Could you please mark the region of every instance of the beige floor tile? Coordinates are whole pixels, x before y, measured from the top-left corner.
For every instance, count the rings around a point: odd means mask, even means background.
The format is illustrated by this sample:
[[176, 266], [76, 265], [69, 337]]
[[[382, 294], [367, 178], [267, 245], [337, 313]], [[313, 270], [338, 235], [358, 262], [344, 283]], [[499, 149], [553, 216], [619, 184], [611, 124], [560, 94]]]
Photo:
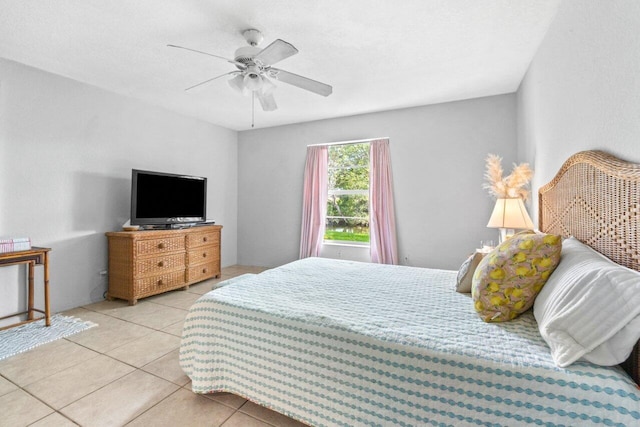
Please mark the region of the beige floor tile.
[[183, 371], [179, 365], [179, 349], [175, 349], [164, 356], [142, 367], [144, 371], [151, 373], [176, 384], [182, 386], [186, 385], [190, 380], [188, 376]]
[[149, 328], [134, 324], [99, 313], [95, 312], [88, 312], [80, 317], [84, 320], [90, 320], [98, 324], [98, 326], [69, 337], [67, 339], [99, 352], [104, 353], [137, 339], [138, 339], [155, 331]]
[[240, 408], [247, 400], [240, 396], [231, 393], [221, 392], [215, 392], [217, 393], [202, 394], [206, 397], [232, 407], [236, 409]]
[[214, 286], [222, 280], [221, 278], [216, 280], [209, 280], [190, 286], [188, 292], [200, 295], [203, 295], [211, 291]]
[[109, 356], [134, 366], [141, 367], [165, 355], [173, 350], [178, 348], [180, 344], [180, 338], [164, 332], [156, 331], [106, 353]]
[[22, 390], [19, 389], [0, 397], [0, 408], [2, 408], [0, 414], [0, 425], [5, 426], [25, 426], [41, 419], [54, 411], [42, 403]]
[[8, 380], [0, 376], [0, 396], [4, 395], [17, 389], [18, 387], [14, 384], [12, 383]]
[[98, 356], [100, 354], [69, 341], [65, 339], [61, 339], [7, 359], [0, 361], [0, 374], [16, 384], [22, 387], [49, 376], [85, 361]]
[[224, 423], [222, 427], [272, 427], [271, 425], [252, 417], [241, 412], [236, 412]]
[[169, 427], [178, 426], [219, 426], [223, 423], [234, 413], [233, 409], [219, 403], [215, 402], [193, 393], [181, 389], [158, 404], [134, 420], [129, 426], [151, 426], [158, 427], [165, 426]]
[[29, 385], [25, 389], [39, 399], [56, 409], [61, 408], [133, 371], [135, 368], [103, 355], [98, 356]]
[[182, 336], [183, 325], [184, 323], [184, 318], [182, 321], [178, 322], [167, 327], [162, 329], [162, 331], [180, 337]]
[[129, 306], [129, 302], [122, 300], [116, 299], [112, 301], [106, 300], [83, 306], [87, 310], [98, 312], [106, 312], [112, 310]]
[[77, 426], [77, 424], [71, 421], [59, 413], [56, 412], [49, 415], [35, 423], [30, 425], [29, 427], [70, 427]]
[[188, 310], [193, 304], [200, 296], [196, 293], [187, 292], [179, 290], [177, 290], [154, 296], [147, 299], [147, 301], [179, 309]]
[[[90, 312], [90, 311], [82, 307], [78, 307], [71, 309], [58, 313], [67, 316], [79, 317], [82, 318], [81, 316]], [[84, 320], [86, 319], [81, 319]]]
[[240, 411], [278, 427], [302, 427], [306, 425], [297, 421], [296, 421], [284, 415], [264, 407], [258, 405], [252, 402], [248, 401], [240, 408]]
[[176, 390], [178, 386], [147, 373], [138, 370], [121, 378], [62, 409], [61, 413], [80, 425], [100, 426], [122, 426], [156, 404]]
[[233, 278], [246, 273], [246, 271], [242, 271], [239, 270], [235, 271], [227, 271], [223, 272], [221, 277], [223, 281], [231, 278]]
[[[142, 301], [132, 308], [124, 301], [102, 301], [62, 313], [94, 322], [99, 326], [0, 362], [0, 374], [6, 371], [6, 378], [0, 375], [0, 426], [11, 425], [59, 426], [82, 425], [123, 425], [132, 420], [134, 425], [220, 425], [223, 421], [225, 427], [299, 426], [303, 425], [278, 413], [251, 403], [239, 396], [228, 393], [198, 395], [191, 392], [191, 383], [178, 365], [179, 343], [186, 311], [181, 309], [225, 279], [247, 273], [259, 273], [263, 267], [232, 266], [223, 270], [224, 278], [211, 279], [191, 287], [187, 292], [172, 292]], [[121, 361], [99, 353], [113, 352]], [[13, 384], [14, 378], [18, 378], [25, 391]], [[180, 313], [180, 318], [172, 320], [171, 313]], [[151, 317], [167, 315], [158, 322]], [[135, 370], [130, 364], [144, 367]], [[58, 414], [52, 407], [61, 408]], [[147, 327], [130, 322], [139, 322]]]
[[159, 330], [184, 319], [188, 311], [146, 301], [138, 303], [134, 306], [124, 306], [101, 311], [100, 313], [150, 328]]
[[113, 318], [104, 315], [99, 312], [86, 309], [82, 307], [79, 307], [60, 313], [67, 316], [73, 316], [81, 319], [82, 320], [88, 320], [93, 322], [99, 325], [105, 322], [105, 318], [107, 321]]

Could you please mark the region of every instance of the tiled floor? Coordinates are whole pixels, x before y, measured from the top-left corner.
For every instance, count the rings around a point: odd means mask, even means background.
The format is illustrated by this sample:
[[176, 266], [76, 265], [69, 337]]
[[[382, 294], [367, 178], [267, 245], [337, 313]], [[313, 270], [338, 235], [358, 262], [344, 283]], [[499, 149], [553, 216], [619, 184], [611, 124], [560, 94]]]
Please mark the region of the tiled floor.
[[10, 358], [0, 361], [0, 426], [72, 426], [77, 424], [85, 426], [214, 426], [237, 427], [299, 426], [303, 424], [250, 402], [239, 396], [226, 393], [198, 395], [191, 392], [189, 379], [178, 366], [178, 351], [183, 320], [191, 304], [220, 281], [242, 274], [261, 272], [262, 268], [234, 266], [223, 269], [221, 279], [206, 281], [190, 287], [188, 291], [175, 291], [141, 300], [136, 306], [129, 306], [124, 301], [105, 301], [74, 309], [63, 313], [96, 322], [99, 326]]

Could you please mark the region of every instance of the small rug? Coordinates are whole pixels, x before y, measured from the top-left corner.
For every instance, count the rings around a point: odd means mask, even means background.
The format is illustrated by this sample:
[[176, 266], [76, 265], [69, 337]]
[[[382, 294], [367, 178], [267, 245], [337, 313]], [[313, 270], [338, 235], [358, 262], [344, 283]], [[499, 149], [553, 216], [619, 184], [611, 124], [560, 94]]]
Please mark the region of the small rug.
[[89, 321], [84, 321], [78, 318], [56, 314], [51, 317], [51, 326], [46, 327], [44, 319], [29, 323], [13, 328], [0, 331], [0, 360], [1, 360], [62, 338], [64, 338], [98, 325]]

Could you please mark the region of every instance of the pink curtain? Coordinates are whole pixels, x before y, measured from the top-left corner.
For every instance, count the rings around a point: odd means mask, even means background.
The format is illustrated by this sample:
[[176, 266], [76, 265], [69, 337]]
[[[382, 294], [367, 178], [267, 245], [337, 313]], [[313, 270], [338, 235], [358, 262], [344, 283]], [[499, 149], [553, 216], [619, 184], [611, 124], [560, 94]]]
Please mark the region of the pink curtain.
[[300, 251], [300, 259], [319, 255], [322, 246], [325, 226], [328, 192], [328, 151], [327, 146], [309, 146], [307, 152], [304, 180], [303, 203]]
[[370, 146], [370, 246], [371, 262], [386, 264], [398, 264], [397, 244], [394, 206], [392, 177], [389, 144], [387, 139], [371, 141]]

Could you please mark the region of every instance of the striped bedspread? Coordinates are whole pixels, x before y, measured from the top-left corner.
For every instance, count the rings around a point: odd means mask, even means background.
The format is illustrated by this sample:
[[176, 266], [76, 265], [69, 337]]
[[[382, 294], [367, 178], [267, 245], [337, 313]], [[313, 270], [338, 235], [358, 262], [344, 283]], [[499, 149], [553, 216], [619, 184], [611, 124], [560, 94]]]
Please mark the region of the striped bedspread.
[[530, 312], [507, 324], [486, 324], [475, 314], [470, 297], [453, 291], [456, 272], [322, 259], [308, 258], [241, 280], [202, 296], [191, 308], [185, 321], [180, 352], [180, 366], [190, 376], [194, 392], [230, 391], [308, 424], [320, 426], [357, 425], [513, 425], [640, 425], [640, 391], [621, 369], [598, 367], [582, 361], [565, 368], [556, 368]]

